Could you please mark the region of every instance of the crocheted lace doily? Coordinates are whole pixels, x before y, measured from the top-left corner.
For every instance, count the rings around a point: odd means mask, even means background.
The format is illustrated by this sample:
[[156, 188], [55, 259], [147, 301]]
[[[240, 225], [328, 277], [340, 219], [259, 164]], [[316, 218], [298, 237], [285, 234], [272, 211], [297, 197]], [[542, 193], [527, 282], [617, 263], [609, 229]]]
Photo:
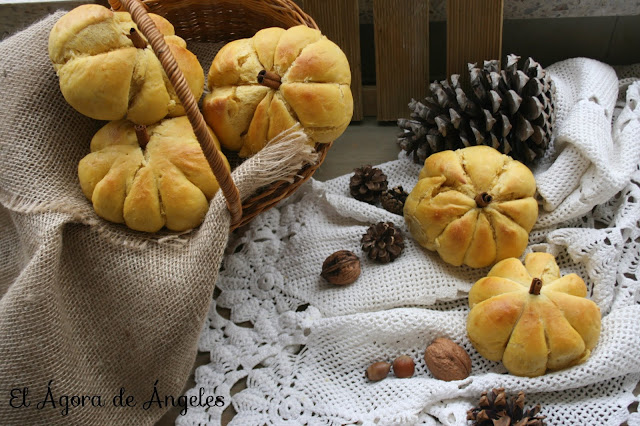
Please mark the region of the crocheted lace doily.
[[[526, 406], [541, 405], [548, 424], [640, 424], [640, 415], [629, 412], [629, 405], [638, 400], [632, 392], [640, 379], [640, 289], [637, 279], [640, 245], [640, 83], [622, 82], [611, 68], [590, 60], [576, 59], [549, 67], [558, 88], [558, 119], [553, 145], [535, 172], [540, 194], [541, 214], [531, 236], [528, 251], [548, 251], [556, 256], [562, 274], [577, 273], [587, 281], [589, 297], [599, 305], [603, 314], [600, 340], [587, 363], [532, 379], [509, 375], [500, 363], [491, 362], [478, 355], [466, 336], [467, 294], [473, 283], [488, 271], [447, 265], [434, 253], [423, 249], [410, 238], [402, 217], [353, 199], [348, 193], [348, 175], [323, 183], [312, 180], [286, 201], [256, 218], [247, 228], [231, 236], [206, 323], [201, 333], [200, 350], [210, 353], [211, 362], [196, 369], [196, 386], [186, 394], [223, 396], [236, 410], [232, 425], [369, 424], [466, 424], [466, 411], [476, 404], [481, 392], [503, 386], [508, 393], [526, 392]], [[324, 258], [342, 248], [361, 254], [359, 241], [369, 224], [391, 220], [406, 233], [406, 246], [401, 256], [391, 264], [377, 265], [362, 256], [362, 275], [350, 286], [333, 287], [318, 276]], [[463, 346], [472, 357], [472, 375], [463, 381], [445, 382], [432, 378], [423, 361], [424, 348], [438, 336], [448, 337]], [[376, 360], [390, 360], [407, 353], [417, 362], [414, 377], [402, 380], [392, 376], [375, 384], [364, 377], [365, 368]], [[402, 185], [408, 191], [415, 185], [420, 168], [401, 153], [397, 160], [378, 165], [387, 175], [390, 186]], [[176, 420], [178, 425], [219, 424], [224, 407], [192, 407]], [[243, 389], [232, 394], [232, 387], [241, 381]]]

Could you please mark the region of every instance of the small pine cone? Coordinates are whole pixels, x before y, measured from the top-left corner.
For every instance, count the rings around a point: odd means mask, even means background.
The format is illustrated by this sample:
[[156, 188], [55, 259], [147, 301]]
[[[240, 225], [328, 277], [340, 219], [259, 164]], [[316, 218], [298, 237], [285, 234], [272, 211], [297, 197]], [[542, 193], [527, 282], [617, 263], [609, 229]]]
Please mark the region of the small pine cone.
[[371, 165], [367, 165], [355, 169], [354, 172], [350, 179], [350, 194], [357, 200], [366, 202], [370, 204], [374, 204], [379, 200], [380, 196], [387, 188], [388, 183], [386, 175], [380, 169], [372, 167]]
[[511, 425], [528, 426], [543, 426], [544, 422], [545, 416], [537, 416], [541, 409], [539, 405], [529, 410], [524, 410], [524, 403], [525, 397], [522, 391], [518, 393], [516, 397], [507, 398], [504, 388], [498, 388], [488, 392], [483, 392], [479, 401], [478, 407], [473, 408], [467, 412], [467, 420], [473, 421], [472, 425], [479, 426]]
[[403, 215], [404, 204], [408, 196], [407, 192], [403, 190], [402, 186], [397, 186], [390, 190], [383, 192], [380, 199], [381, 204], [384, 209], [392, 213], [399, 215]]
[[379, 222], [379, 223], [371, 225], [361, 239], [362, 250], [366, 252], [369, 258], [379, 263], [388, 263], [396, 259], [401, 253], [404, 247], [404, 243], [403, 236], [400, 230], [394, 226], [393, 222]]

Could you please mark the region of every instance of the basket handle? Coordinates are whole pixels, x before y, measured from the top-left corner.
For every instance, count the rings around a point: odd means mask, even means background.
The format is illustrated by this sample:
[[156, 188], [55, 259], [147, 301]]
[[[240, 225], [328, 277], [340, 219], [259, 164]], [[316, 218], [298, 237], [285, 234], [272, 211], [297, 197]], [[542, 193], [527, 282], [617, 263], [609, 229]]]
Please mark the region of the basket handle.
[[230, 173], [222, 159], [221, 155], [216, 147], [194, 97], [184, 77], [166, 43], [163, 36], [158, 30], [148, 14], [145, 8], [139, 0], [108, 0], [114, 10], [119, 9], [121, 4], [130, 14], [133, 21], [149, 42], [153, 50], [160, 61], [183, 106], [204, 154], [217, 180], [226, 200], [227, 207], [231, 215], [231, 229], [242, 219], [242, 206], [238, 190], [233, 181]]

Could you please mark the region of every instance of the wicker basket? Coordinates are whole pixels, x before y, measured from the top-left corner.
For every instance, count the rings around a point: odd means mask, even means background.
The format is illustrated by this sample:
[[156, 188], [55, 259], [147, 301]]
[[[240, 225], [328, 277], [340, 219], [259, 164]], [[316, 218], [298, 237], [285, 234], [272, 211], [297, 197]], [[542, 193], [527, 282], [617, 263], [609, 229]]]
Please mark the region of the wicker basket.
[[302, 24], [318, 30], [316, 22], [290, 0], [108, 0], [113, 10], [130, 12], [133, 20], [152, 46], [175, 88], [177, 94], [184, 106], [198, 139], [224, 194], [232, 219], [231, 230], [246, 224], [261, 212], [270, 208], [296, 191], [300, 185], [310, 178], [325, 158], [331, 143], [317, 144], [318, 162], [305, 166], [287, 181], [283, 180], [275, 182], [261, 189], [241, 203], [237, 189], [206, 129], [206, 125], [197, 104], [173, 58], [165, 46], [163, 38], [146, 13], [149, 12], [163, 16], [173, 24], [177, 35], [187, 40], [217, 43], [226, 42], [236, 39], [251, 37], [260, 29], [271, 27], [287, 28]]

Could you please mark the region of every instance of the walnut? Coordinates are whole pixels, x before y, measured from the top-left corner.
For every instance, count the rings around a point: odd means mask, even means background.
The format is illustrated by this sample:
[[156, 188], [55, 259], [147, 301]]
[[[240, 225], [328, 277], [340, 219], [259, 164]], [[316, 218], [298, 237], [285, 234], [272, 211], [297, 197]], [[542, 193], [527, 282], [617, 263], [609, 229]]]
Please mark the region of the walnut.
[[436, 338], [426, 349], [424, 357], [427, 366], [429, 370], [436, 379], [447, 381], [461, 380], [466, 378], [470, 375], [471, 369], [471, 360], [467, 352], [460, 346], [451, 340], [446, 338]]
[[359, 258], [352, 252], [347, 250], [340, 250], [327, 257], [323, 263], [322, 268], [321, 276], [329, 282], [336, 285], [345, 285], [350, 284], [357, 280], [361, 271]]

